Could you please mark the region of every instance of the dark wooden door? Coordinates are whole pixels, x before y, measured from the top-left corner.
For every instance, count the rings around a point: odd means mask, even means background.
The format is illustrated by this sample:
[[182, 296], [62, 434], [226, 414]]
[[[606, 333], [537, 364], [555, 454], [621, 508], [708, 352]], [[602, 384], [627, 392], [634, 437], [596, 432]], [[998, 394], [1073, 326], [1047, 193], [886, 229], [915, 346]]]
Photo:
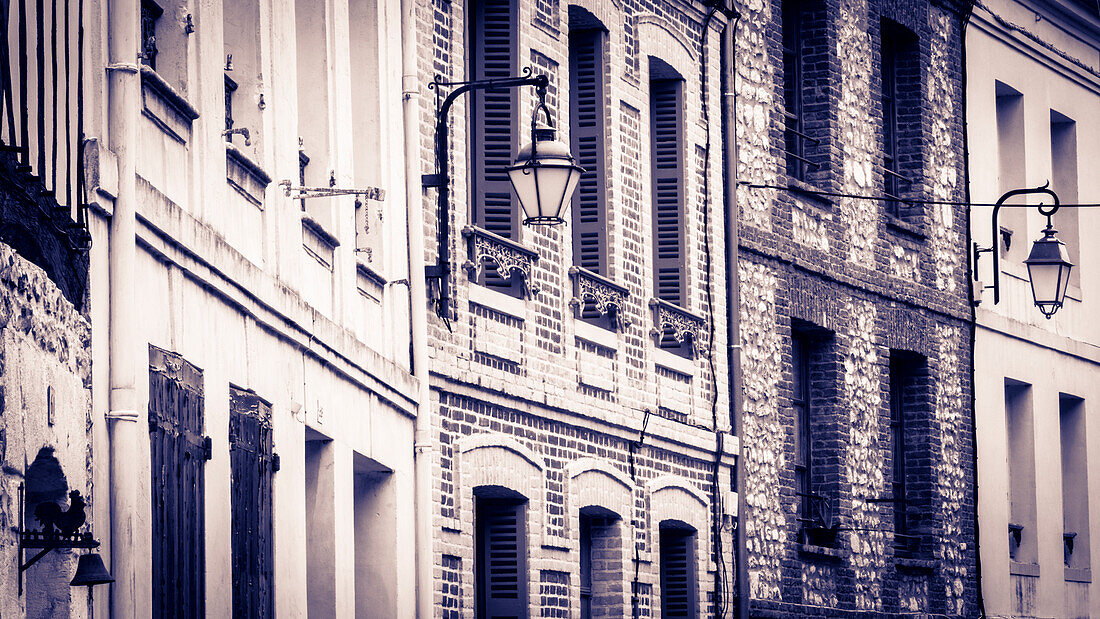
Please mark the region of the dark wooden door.
[[233, 616], [237, 618], [261, 618], [273, 616], [273, 564], [272, 481], [274, 462], [270, 405], [249, 391], [231, 388], [229, 437], [231, 469], [233, 601]]
[[203, 372], [173, 353], [150, 346], [149, 403], [148, 414], [151, 458], [153, 617], [204, 617], [205, 586], [204, 463], [208, 454], [204, 433]]

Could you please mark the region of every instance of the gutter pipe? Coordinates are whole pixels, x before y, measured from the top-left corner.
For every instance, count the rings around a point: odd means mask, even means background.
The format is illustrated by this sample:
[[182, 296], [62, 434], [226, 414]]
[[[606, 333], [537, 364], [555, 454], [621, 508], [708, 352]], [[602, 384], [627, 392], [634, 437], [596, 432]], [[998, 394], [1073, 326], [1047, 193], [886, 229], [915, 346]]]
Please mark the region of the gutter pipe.
[[140, 81], [137, 59], [140, 17], [137, 0], [111, 0], [108, 4], [108, 132], [111, 149], [118, 158], [118, 190], [109, 229], [109, 406], [106, 414], [109, 440], [110, 550], [111, 572], [115, 579], [110, 596], [111, 617], [126, 619], [147, 615], [149, 607], [139, 575], [147, 575], [150, 567], [137, 557], [137, 540], [148, 535], [139, 531], [138, 502], [139, 467], [132, 466], [134, 454], [141, 453], [139, 420], [143, 418], [137, 390], [137, 370], [142, 364], [136, 326], [138, 322], [135, 300], [136, 212], [136, 110], [140, 109]]
[[735, 529], [736, 615], [737, 619], [747, 619], [750, 615], [750, 595], [748, 583], [747, 548], [742, 522], [747, 510], [745, 492], [745, 444], [743, 428], [743, 397], [740, 336], [739, 219], [737, 196], [738, 163], [736, 76], [736, 34], [741, 15], [731, 3], [727, 13], [734, 19], [732, 26], [724, 29], [721, 50], [721, 65], [723, 152], [724, 169], [723, 174], [724, 197], [726, 202], [724, 242], [726, 249], [727, 362], [729, 370], [729, 382], [732, 424], [734, 433], [738, 438], [738, 456], [735, 468], [735, 490], [737, 494], [737, 525]]
[[411, 332], [411, 364], [418, 386], [418, 406], [414, 432], [414, 457], [416, 616], [422, 619], [433, 617], [432, 480], [431, 408], [429, 382], [429, 345], [427, 335], [427, 304], [423, 223], [423, 192], [419, 162], [420, 98], [418, 77], [415, 0], [401, 0], [402, 98], [404, 133], [405, 180], [408, 248]]

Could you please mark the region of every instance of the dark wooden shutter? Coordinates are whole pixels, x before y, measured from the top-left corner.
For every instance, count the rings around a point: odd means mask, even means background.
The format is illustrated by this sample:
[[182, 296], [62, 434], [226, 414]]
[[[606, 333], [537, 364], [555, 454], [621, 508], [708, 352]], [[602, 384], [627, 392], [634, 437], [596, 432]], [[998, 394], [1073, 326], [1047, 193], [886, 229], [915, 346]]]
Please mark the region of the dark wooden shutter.
[[574, 264], [603, 275], [607, 273], [605, 194], [605, 114], [604, 67], [606, 31], [593, 29], [570, 32], [570, 111], [572, 152], [586, 172], [582, 175], [573, 199], [573, 234]]
[[205, 587], [204, 473], [205, 449], [202, 372], [175, 354], [150, 346], [149, 405], [148, 413], [151, 455], [152, 551], [153, 616], [187, 618], [205, 616]]
[[231, 471], [231, 484], [233, 596], [233, 616], [237, 618], [270, 617], [274, 615], [272, 493], [273, 455], [271, 416], [270, 406], [254, 394], [247, 391], [230, 388], [230, 405], [229, 436]]
[[527, 616], [526, 537], [524, 523], [524, 504], [513, 500], [489, 499], [478, 499], [477, 512], [477, 541], [478, 619], [516, 619]]
[[657, 298], [681, 306], [686, 304], [684, 269], [683, 212], [684, 191], [682, 95], [682, 80], [663, 79], [650, 81], [653, 203], [654, 283]]
[[666, 619], [695, 617], [694, 561], [692, 554], [693, 533], [685, 529], [660, 529], [660, 566], [662, 617]]
[[[505, 88], [497, 90], [479, 90], [474, 93], [471, 112], [473, 172], [472, 180], [475, 222], [484, 229], [506, 238], [518, 240], [518, 211], [513, 207], [512, 190], [506, 169], [512, 163], [517, 132], [516, 95], [517, 89]], [[471, 63], [474, 79], [506, 78], [517, 75], [516, 14], [512, 0], [480, 0], [473, 10], [474, 21], [471, 33], [473, 44]]]

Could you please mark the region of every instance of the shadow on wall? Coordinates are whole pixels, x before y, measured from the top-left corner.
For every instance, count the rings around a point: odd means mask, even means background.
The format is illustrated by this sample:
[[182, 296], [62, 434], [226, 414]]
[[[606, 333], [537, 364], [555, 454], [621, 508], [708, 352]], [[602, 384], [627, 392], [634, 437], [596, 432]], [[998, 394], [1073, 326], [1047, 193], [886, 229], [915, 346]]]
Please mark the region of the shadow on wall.
[[[75, 569], [76, 555], [70, 550], [60, 550], [49, 553], [25, 573], [26, 615], [27, 619], [63, 616], [70, 616], [71, 596], [70, 580]], [[35, 515], [48, 519], [46, 515], [56, 512], [47, 505], [64, 506], [68, 492], [67, 480], [59, 462], [54, 455], [54, 448], [47, 446], [40, 449], [35, 459], [27, 469], [25, 479], [26, 486], [24, 512], [24, 528], [43, 528], [48, 524], [39, 520]]]

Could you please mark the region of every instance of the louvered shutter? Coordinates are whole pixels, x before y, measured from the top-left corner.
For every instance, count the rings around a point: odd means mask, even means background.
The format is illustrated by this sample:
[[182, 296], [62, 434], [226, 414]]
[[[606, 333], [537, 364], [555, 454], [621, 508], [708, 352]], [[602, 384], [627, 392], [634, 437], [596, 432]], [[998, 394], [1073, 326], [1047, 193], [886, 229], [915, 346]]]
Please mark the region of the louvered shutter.
[[682, 157], [682, 80], [654, 80], [650, 82], [653, 209], [654, 285], [657, 298], [681, 306], [685, 306], [686, 296], [684, 270], [683, 210], [684, 192], [684, 169]]
[[607, 275], [605, 192], [605, 130], [604, 64], [606, 37], [605, 31], [592, 29], [570, 33], [571, 127], [570, 131], [572, 152], [586, 172], [582, 175], [573, 198], [573, 235], [574, 263], [593, 272]]
[[268, 617], [274, 615], [272, 498], [273, 450], [270, 406], [252, 393], [231, 387], [229, 430], [231, 476], [231, 551], [233, 571], [232, 587], [233, 595], [233, 618]]
[[477, 510], [477, 529], [478, 563], [477, 568], [479, 609], [478, 617], [482, 619], [516, 619], [527, 616], [526, 539], [523, 518], [524, 513], [523, 504], [512, 501], [479, 499]]
[[[514, 152], [514, 136], [518, 134], [516, 126], [516, 89], [504, 88], [497, 90], [478, 90], [473, 94], [472, 119], [473, 189], [475, 222], [484, 229], [506, 238], [518, 240], [518, 209], [513, 208], [512, 189], [506, 170], [511, 165]], [[517, 75], [516, 13], [512, 0], [483, 0], [478, 2], [474, 11], [475, 22], [472, 29], [473, 53], [471, 61], [474, 79], [500, 79]]]
[[693, 535], [690, 531], [682, 529], [661, 529], [660, 534], [660, 564], [662, 617], [666, 619], [695, 617], [693, 558], [691, 552]]

